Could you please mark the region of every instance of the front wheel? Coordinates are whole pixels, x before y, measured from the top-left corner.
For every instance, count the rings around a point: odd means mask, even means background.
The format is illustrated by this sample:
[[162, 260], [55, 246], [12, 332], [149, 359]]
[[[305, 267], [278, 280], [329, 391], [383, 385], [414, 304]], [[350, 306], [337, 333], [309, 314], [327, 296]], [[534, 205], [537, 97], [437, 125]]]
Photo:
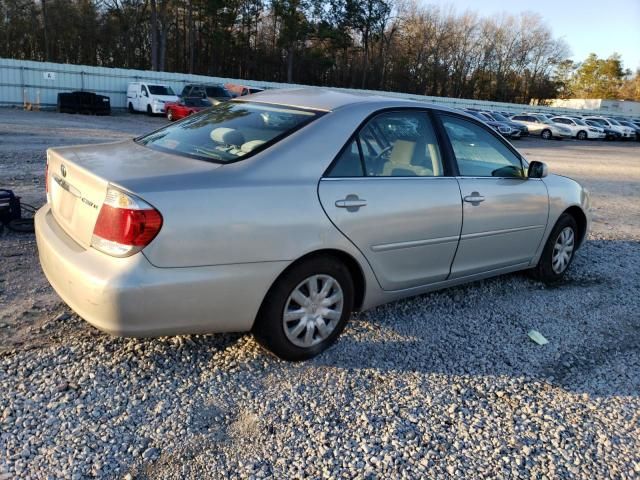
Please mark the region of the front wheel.
[[578, 240], [578, 230], [576, 220], [570, 215], [565, 213], [561, 215], [548, 238], [538, 264], [533, 271], [534, 276], [539, 280], [549, 284], [554, 283], [560, 280], [568, 269], [574, 257], [576, 247]]
[[167, 119], [171, 122], [175, 120], [173, 113], [171, 109], [168, 109], [167, 112]]
[[296, 361], [308, 359], [322, 352], [332, 344], [342, 331], [352, 312], [354, 293], [353, 282], [348, 268], [338, 260], [330, 257], [315, 257], [307, 260], [289, 269], [278, 279], [269, 291], [264, 301], [252, 330], [253, 335], [261, 345], [282, 359]]
[[147, 115], [152, 116], [153, 114], [152, 109], [150, 105], [147, 105], [146, 111]]
[[587, 132], [583, 131], [579, 131], [577, 135], [577, 139], [580, 140], [586, 140], [588, 136], [587, 137]]
[[128, 112], [131, 114], [135, 113], [135, 111], [131, 102], [129, 102], [128, 105]]
[[546, 140], [548, 140], [552, 138], [552, 132], [548, 129], [544, 129], [541, 133], [541, 137]]

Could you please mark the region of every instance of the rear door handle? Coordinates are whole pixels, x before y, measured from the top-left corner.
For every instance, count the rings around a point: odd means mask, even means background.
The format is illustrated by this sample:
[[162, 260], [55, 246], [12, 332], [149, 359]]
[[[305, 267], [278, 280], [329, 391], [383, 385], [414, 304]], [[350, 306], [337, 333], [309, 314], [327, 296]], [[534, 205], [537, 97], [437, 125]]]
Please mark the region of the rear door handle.
[[358, 209], [367, 205], [367, 201], [364, 199], [360, 199], [357, 195], [349, 194], [345, 199], [337, 200], [334, 205], [339, 208], [345, 208], [349, 211], [357, 211]]
[[470, 203], [475, 206], [479, 205], [479, 204], [485, 200], [485, 197], [480, 195], [479, 192], [472, 192], [471, 195], [467, 196], [464, 197], [464, 201]]

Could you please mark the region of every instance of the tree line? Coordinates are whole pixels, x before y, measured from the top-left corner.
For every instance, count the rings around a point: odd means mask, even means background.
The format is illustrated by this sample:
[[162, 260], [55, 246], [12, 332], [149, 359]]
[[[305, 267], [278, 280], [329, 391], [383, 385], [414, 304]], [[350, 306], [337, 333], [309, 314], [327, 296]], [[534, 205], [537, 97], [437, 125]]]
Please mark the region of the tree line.
[[[405, 92], [416, 94], [527, 103], [534, 98], [552, 98], [587, 90], [574, 82], [581, 67], [568, 61], [569, 50], [564, 41], [555, 37], [539, 15], [531, 13], [487, 17], [471, 11], [457, 12], [452, 8], [429, 6], [409, 0], [5, 0], [0, 2], [0, 57], [113, 67], [179, 72], [258, 80]], [[619, 95], [628, 72], [624, 72], [620, 63], [617, 91], [607, 95]]]

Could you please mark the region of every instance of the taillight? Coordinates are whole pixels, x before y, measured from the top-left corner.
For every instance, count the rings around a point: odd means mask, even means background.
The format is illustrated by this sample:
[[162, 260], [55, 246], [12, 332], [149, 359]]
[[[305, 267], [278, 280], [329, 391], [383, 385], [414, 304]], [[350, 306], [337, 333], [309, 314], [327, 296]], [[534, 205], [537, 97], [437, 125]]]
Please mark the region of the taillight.
[[121, 257], [129, 256], [140, 251], [152, 241], [161, 229], [163, 221], [160, 213], [150, 205], [138, 198], [113, 188], [109, 188], [104, 202], [99, 213], [94, 229], [91, 243], [92, 247], [112, 256]]

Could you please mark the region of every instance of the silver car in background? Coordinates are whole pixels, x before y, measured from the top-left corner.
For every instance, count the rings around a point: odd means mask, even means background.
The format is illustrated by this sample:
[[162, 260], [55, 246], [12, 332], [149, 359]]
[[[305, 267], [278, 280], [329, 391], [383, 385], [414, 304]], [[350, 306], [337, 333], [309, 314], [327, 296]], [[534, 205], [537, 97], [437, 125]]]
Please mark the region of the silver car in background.
[[523, 113], [511, 117], [511, 121], [526, 126], [531, 135], [538, 135], [545, 140], [571, 138], [572, 134], [571, 130], [567, 127], [553, 122], [545, 115], [532, 113]]
[[548, 174], [546, 164], [527, 161], [506, 140], [483, 123], [463, 113], [417, 102], [315, 89], [272, 90], [222, 104], [134, 140], [115, 143], [49, 149], [47, 155], [47, 204], [36, 213], [36, 232], [41, 265], [51, 284], [69, 306], [94, 326], [116, 335], [149, 336], [250, 330], [261, 344], [285, 360], [307, 359], [326, 349], [342, 331], [353, 310], [361, 311], [396, 299], [519, 270], [531, 269], [541, 280], [551, 282], [562, 278], [589, 229], [589, 194], [575, 180]]

